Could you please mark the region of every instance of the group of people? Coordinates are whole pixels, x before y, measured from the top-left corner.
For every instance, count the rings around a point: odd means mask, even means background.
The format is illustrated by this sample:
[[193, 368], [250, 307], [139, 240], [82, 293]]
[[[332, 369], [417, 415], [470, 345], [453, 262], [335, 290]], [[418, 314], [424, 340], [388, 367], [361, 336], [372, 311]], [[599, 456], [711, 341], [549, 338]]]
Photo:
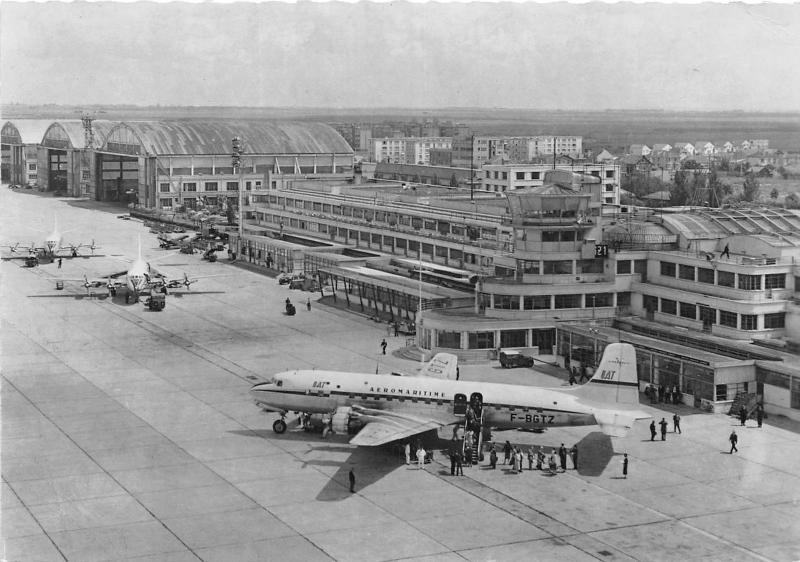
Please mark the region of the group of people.
[[649, 398], [651, 403], [666, 403], [679, 404], [681, 395], [677, 385], [673, 385], [670, 390], [669, 386], [666, 387], [662, 384], [658, 386], [651, 384], [647, 386], [646, 385], [644, 393]]
[[[755, 415], [758, 427], [761, 428], [763, 423], [764, 413], [763, 405], [759, 403], [756, 408]], [[747, 408], [743, 404], [739, 411], [739, 417], [741, 426], [745, 426], [749, 415]]]
[[[659, 423], [660, 428], [661, 440], [666, 442], [666, 436], [668, 428], [668, 423], [663, 416]], [[681, 433], [680, 421], [681, 417], [676, 411], [673, 415], [673, 433]], [[651, 441], [654, 441], [657, 434], [656, 427], [656, 422], [654, 418], [650, 424]]]
[[[527, 457], [528, 470], [544, 470], [554, 474], [558, 472], [559, 466], [562, 472], [567, 471], [567, 457], [571, 456], [573, 467], [576, 471], [578, 467], [578, 452], [577, 445], [568, 450], [563, 443], [558, 449], [552, 448], [548, 453], [543, 446], [531, 446], [526, 452], [519, 446], [514, 446], [507, 440], [503, 446], [503, 464], [511, 467], [513, 473], [518, 474], [524, 470], [525, 461]], [[496, 445], [491, 443], [489, 453], [489, 462], [491, 470], [496, 468], [498, 457]], [[555, 459], [558, 454], [558, 461]]]
[[432, 457], [432, 452], [427, 452], [419, 441], [412, 451], [411, 442], [406, 442], [403, 447], [404, 451], [406, 465], [411, 465], [414, 459], [416, 460], [419, 469], [424, 469], [425, 463], [430, 461]]
[[570, 369], [569, 365], [567, 368], [569, 372], [569, 383], [571, 386], [577, 383], [581, 383], [585, 380], [591, 380], [591, 375], [589, 369], [586, 365], [581, 365], [580, 368], [573, 365]]

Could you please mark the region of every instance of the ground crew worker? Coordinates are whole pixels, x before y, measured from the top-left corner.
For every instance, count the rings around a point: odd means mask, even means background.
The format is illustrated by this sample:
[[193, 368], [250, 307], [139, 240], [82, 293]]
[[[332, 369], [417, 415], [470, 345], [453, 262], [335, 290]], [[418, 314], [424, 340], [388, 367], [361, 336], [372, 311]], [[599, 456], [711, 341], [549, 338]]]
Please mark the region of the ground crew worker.
[[418, 462], [418, 468], [424, 470], [424, 467], [426, 452], [422, 446], [420, 445], [418, 448], [416, 453]]
[[680, 417], [678, 413], [676, 412], [673, 416], [673, 418], [674, 432], [681, 433], [680, 422]]
[[355, 483], [356, 481], [353, 469], [351, 468], [349, 472], [350, 493], [354, 493], [355, 491]]
[[650, 425], [651, 439], [653, 442], [656, 435], [657, 434], [655, 425], [655, 421], [653, 420]]
[[731, 448], [730, 453], [731, 455], [734, 451], [738, 452], [737, 444], [738, 442], [738, 437], [735, 431], [734, 429], [729, 437], [729, 440], [731, 444]]
[[661, 440], [664, 441], [666, 440], [666, 436], [668, 424], [662, 416], [662, 420], [659, 422], [661, 434]]

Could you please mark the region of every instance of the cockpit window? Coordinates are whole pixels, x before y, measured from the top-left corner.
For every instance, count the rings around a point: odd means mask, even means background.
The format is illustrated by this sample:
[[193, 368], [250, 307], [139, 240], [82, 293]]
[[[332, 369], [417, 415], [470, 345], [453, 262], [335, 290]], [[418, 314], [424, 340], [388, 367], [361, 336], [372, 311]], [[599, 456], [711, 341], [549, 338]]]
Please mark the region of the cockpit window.
[[277, 381], [276, 379], [276, 385], [279, 387], [281, 387], [283, 383], [283, 381], [278, 379]]

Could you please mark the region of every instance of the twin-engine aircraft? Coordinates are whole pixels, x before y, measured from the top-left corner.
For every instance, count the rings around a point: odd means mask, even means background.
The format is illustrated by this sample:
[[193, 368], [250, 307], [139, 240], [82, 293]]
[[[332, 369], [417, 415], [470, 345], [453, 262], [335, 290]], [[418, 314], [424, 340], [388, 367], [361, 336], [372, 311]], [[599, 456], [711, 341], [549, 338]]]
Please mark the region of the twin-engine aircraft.
[[374, 446], [410, 437], [430, 430], [463, 424], [468, 411], [479, 420], [480, 425], [497, 429], [543, 429], [560, 426], [599, 425], [602, 432], [613, 437], [623, 437], [636, 420], [653, 417], [638, 409], [639, 397], [634, 348], [629, 343], [611, 343], [606, 348], [597, 371], [588, 383], [579, 387], [550, 389], [518, 385], [453, 380], [458, 357], [445, 353], [437, 354], [417, 376], [378, 375], [312, 370], [285, 371], [274, 375], [270, 381], [253, 386], [250, 392], [256, 403], [264, 410], [278, 412], [282, 416], [273, 425], [274, 432], [283, 433], [287, 428], [284, 416], [290, 411], [333, 414], [333, 425], [348, 428], [354, 419], [363, 426], [350, 442], [357, 445]]
[[[55, 216], [53, 230], [45, 239], [43, 243], [38, 245], [32, 241], [29, 245], [18, 243], [11, 245], [5, 245], [9, 250], [11, 255], [2, 257], [3, 260], [13, 260], [18, 259], [25, 260], [27, 267], [34, 267], [39, 264], [41, 259], [45, 259], [51, 262], [59, 258], [66, 259], [81, 257], [85, 258], [102, 257], [94, 252], [97, 247], [93, 239], [91, 244], [80, 244], [63, 243], [63, 235], [59, 230]], [[91, 250], [90, 256], [81, 254], [81, 248], [87, 248]]]
[[[109, 296], [116, 296], [118, 290], [124, 287], [126, 291], [126, 302], [138, 302], [140, 295], [148, 295], [154, 292], [167, 293], [167, 289], [184, 288], [188, 290], [192, 284], [203, 278], [218, 277], [225, 275], [204, 275], [191, 278], [185, 273], [179, 278], [169, 278], [151, 266], [151, 263], [145, 260], [142, 255], [141, 239], [139, 239], [137, 258], [132, 261], [128, 269], [105, 275], [97, 279], [90, 279], [86, 276], [81, 279], [53, 278], [51, 279], [58, 282], [69, 281], [82, 282], [87, 291], [91, 288], [107, 287]], [[167, 254], [156, 259], [169, 257], [175, 254]]]

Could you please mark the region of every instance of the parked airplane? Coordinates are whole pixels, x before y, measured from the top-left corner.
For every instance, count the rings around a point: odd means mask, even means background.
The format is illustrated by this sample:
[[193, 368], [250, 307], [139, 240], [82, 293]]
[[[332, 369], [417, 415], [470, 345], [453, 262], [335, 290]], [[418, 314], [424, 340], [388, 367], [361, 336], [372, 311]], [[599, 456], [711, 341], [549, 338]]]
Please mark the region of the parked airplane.
[[[52, 233], [49, 234], [41, 245], [37, 245], [33, 242], [29, 245], [24, 245], [18, 242], [12, 246], [5, 245], [9, 248], [11, 255], [1, 258], [4, 260], [22, 259], [26, 261], [26, 266], [31, 267], [37, 266], [42, 258], [46, 259], [52, 262], [56, 259], [61, 258], [72, 258], [81, 257], [88, 258], [101, 256], [93, 253], [97, 247], [93, 239], [91, 244], [64, 244], [62, 233], [59, 231], [56, 218], [54, 216], [54, 225]], [[81, 255], [79, 251], [82, 247], [91, 249], [92, 255]], [[62, 254], [65, 250], [69, 253]]]
[[[182, 278], [169, 278], [152, 267], [150, 263], [142, 257], [141, 239], [139, 239], [137, 258], [132, 261], [128, 269], [112, 273], [97, 279], [90, 279], [86, 276], [82, 279], [50, 278], [56, 282], [71, 281], [82, 282], [87, 291], [92, 288], [106, 287], [110, 296], [115, 296], [119, 288], [126, 287], [126, 302], [137, 302], [141, 295], [156, 292], [166, 293], [168, 289], [184, 287], [188, 290], [192, 284], [202, 278], [219, 277], [225, 275], [207, 275], [190, 278], [185, 272]], [[159, 258], [169, 257], [175, 254], [168, 254]], [[122, 277], [125, 281], [119, 281]]]
[[543, 429], [560, 426], [597, 425], [608, 436], [624, 436], [636, 420], [653, 417], [637, 409], [639, 398], [634, 347], [629, 344], [611, 343], [606, 348], [597, 371], [588, 383], [580, 387], [549, 389], [518, 385], [452, 380], [458, 359], [452, 354], [438, 353], [418, 376], [373, 375], [315, 370], [286, 371], [273, 376], [270, 381], [253, 386], [249, 392], [263, 410], [278, 412], [282, 416], [272, 424], [274, 432], [283, 433], [286, 429], [285, 415], [290, 411], [332, 414], [334, 431], [346, 431], [354, 420], [364, 426], [350, 442], [357, 445], [374, 446], [409, 437], [430, 430], [461, 424], [471, 415], [480, 425], [498, 429]]
[[200, 236], [196, 233], [187, 232], [179, 233], [170, 233], [164, 232], [157, 235], [159, 241], [159, 245], [161, 248], [168, 249], [175, 248], [196, 241]]

